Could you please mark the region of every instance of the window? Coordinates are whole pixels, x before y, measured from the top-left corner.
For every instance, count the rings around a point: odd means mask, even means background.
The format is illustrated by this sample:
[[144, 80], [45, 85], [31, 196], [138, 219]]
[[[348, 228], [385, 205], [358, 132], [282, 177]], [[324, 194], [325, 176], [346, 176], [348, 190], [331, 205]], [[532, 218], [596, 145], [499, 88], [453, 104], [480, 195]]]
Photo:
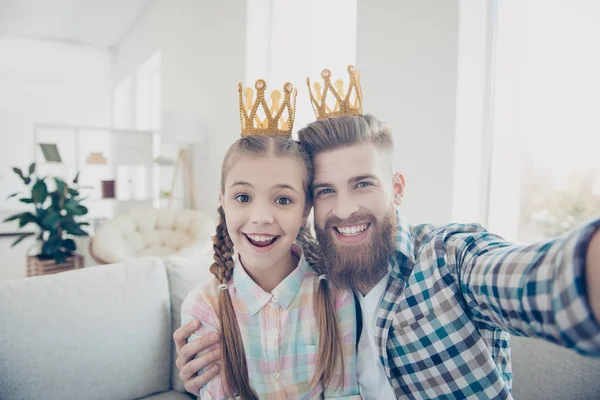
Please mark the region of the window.
[[114, 126], [118, 129], [127, 129], [132, 128], [132, 83], [131, 78], [126, 78], [116, 87], [114, 95]]
[[137, 129], [158, 131], [160, 128], [161, 102], [161, 53], [156, 53], [146, 61], [138, 68], [136, 76], [136, 122], [135, 124]]
[[490, 186], [488, 228], [514, 241], [526, 243], [559, 235], [600, 214], [600, 159], [597, 154], [600, 144], [600, 53], [596, 50], [600, 31], [600, 3], [595, 0], [552, 1], [536, 0], [503, 0], [498, 2], [498, 32], [495, 44], [495, 68], [493, 102], [493, 148]]

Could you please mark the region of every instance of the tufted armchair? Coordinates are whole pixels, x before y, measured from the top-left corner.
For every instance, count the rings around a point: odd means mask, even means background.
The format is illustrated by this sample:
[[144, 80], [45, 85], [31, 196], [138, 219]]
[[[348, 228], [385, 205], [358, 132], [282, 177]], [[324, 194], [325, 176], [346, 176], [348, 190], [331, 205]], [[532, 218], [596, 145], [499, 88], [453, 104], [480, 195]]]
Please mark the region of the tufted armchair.
[[90, 244], [90, 251], [93, 258], [100, 263], [105, 264], [119, 262], [130, 259], [149, 256], [164, 257], [178, 253], [184, 255], [208, 254], [212, 246], [211, 240], [216, 224], [210, 217], [198, 211], [186, 209], [157, 209], [150, 207], [144, 207], [130, 210], [102, 224], [93, 237]]

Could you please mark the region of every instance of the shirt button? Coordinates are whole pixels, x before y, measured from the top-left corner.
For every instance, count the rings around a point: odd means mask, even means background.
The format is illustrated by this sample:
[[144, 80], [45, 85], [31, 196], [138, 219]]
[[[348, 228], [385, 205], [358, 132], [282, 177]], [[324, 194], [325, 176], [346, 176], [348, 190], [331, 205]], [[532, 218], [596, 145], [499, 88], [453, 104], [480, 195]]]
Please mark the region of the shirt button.
[[280, 374], [279, 372], [275, 372], [276, 373], [273, 373], [272, 377], [274, 378], [272, 379], [278, 380], [280, 378]]
[[273, 327], [272, 329], [271, 327], [270, 333], [274, 336], [278, 335], [279, 331], [279, 329], [275, 327]]
[[271, 300], [272, 303], [278, 303], [278, 301], [276, 297], [274, 295]]

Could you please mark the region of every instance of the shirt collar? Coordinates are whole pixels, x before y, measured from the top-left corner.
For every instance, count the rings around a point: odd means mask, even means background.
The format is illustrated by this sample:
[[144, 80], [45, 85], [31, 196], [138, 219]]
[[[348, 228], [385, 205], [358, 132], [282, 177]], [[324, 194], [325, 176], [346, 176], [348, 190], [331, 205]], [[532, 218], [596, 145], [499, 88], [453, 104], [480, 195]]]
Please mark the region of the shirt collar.
[[233, 283], [239, 296], [248, 308], [249, 312], [254, 315], [260, 311], [267, 303], [271, 302], [287, 309], [298, 292], [300, 288], [306, 272], [309, 266], [300, 247], [295, 243], [290, 251], [300, 257], [297, 267], [276, 287], [269, 293], [265, 291], [250, 277], [241, 264], [238, 255], [234, 255], [234, 260]]
[[396, 209], [397, 224], [397, 228], [395, 240], [395, 250], [405, 256], [414, 263], [415, 262], [414, 247], [413, 238], [411, 234], [411, 230], [410, 225], [406, 219], [402, 217], [398, 209]]

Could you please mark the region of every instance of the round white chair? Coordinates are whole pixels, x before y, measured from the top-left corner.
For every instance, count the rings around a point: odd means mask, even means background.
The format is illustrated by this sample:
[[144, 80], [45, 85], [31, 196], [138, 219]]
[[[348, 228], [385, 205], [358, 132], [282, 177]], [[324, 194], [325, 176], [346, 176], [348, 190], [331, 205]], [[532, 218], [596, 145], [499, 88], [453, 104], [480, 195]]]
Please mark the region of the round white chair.
[[150, 207], [129, 210], [102, 224], [93, 237], [90, 244], [90, 252], [92, 256], [98, 263], [105, 264], [114, 263], [130, 259], [149, 256], [164, 257], [176, 254], [186, 255], [208, 254], [212, 248], [212, 238], [216, 224], [214, 220], [199, 211], [186, 209], [157, 209]]

